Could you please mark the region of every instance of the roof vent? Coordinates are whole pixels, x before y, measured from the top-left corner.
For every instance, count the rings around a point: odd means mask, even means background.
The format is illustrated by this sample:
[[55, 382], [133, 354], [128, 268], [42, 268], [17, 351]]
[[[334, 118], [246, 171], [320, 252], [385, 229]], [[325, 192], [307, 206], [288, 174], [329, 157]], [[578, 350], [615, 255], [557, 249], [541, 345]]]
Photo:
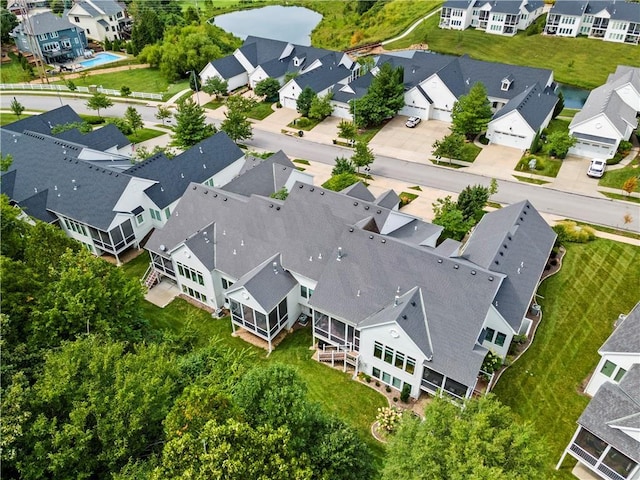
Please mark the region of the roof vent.
[[442, 262], [443, 264], [443, 260], [442, 259], [438, 259], [437, 262], [441, 264]]
[[489, 276], [488, 279], [489, 281], [493, 281], [494, 279], [494, 277], [493, 276]]
[[233, 249], [233, 253], [232, 251], [233, 255], [234, 255], [238, 254], [237, 253], [236, 249]]
[[378, 214], [382, 213], [381, 212], [381, 210], [379, 209], [375, 212]]
[[352, 228], [351, 226], [349, 229], [349, 232], [353, 232], [354, 230], [353, 226]]
[[324, 195], [325, 192], [324, 191], [320, 191], [320, 195]]
[[373, 239], [375, 237], [373, 235], [369, 235], [369, 239]]
[[301, 185], [300, 183], [299, 188], [302, 189], [303, 187], [302, 183]]
[[164, 244], [161, 244], [159, 248], [160, 248], [161, 251], [166, 251], [167, 248], [166, 247]]
[[369, 210], [370, 207], [367, 205], [365, 205], [364, 208], [365, 210]]
[[471, 270], [471, 275], [476, 275], [477, 272], [475, 270]]
[[361, 297], [360, 296], [361, 291], [359, 290], [357, 290], [357, 297]]
[[201, 146], [199, 146], [199, 153], [202, 154], [203, 154], [203, 151]]
[[398, 306], [399, 301], [399, 297], [397, 294], [394, 299], [394, 307], [397, 306]]
[[416, 306], [416, 302], [415, 301], [411, 301], [410, 303], [412, 307], [415, 307]]
[[358, 202], [357, 201], [353, 203], [354, 206], [358, 206]]
[[386, 243], [386, 239], [382, 238], [384, 239], [381, 239], [381, 243]]
[[182, 172], [180, 175], [182, 179], [184, 179], [184, 175]]
[[275, 260], [272, 264], [274, 273], [277, 274], [278, 274], [277, 267], [277, 263]]
[[459, 265], [458, 264], [454, 264], [454, 268], [453, 266], [454, 269], [459, 269]]
[[203, 164], [203, 169], [207, 169], [206, 164], [203, 163], [202, 166]]
[[407, 318], [408, 318], [406, 314], [403, 314], [402, 317], [402, 319], [407, 320]]
[[322, 255], [320, 252], [318, 255], [318, 260], [322, 260]]
[[314, 187], [312, 187], [308, 190], [311, 192], [313, 192], [315, 190]]
[[337, 260], [340, 262], [343, 256], [342, 247], [338, 247]]

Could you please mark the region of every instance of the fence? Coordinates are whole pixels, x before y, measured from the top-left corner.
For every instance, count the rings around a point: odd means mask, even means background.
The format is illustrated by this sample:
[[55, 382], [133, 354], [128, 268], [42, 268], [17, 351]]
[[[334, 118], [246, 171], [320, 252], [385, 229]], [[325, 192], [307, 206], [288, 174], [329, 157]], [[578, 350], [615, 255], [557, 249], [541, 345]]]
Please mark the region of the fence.
[[[46, 91], [69, 92], [73, 92], [65, 85], [39, 84], [0, 84], [0, 90], [25, 90]], [[119, 90], [105, 89], [100, 87], [92, 88], [84, 86], [76, 86], [75, 92], [82, 93], [93, 93], [94, 91], [106, 94], [112, 96], [122, 96]], [[128, 97], [156, 100], [162, 100], [162, 95], [157, 93], [133, 92]]]

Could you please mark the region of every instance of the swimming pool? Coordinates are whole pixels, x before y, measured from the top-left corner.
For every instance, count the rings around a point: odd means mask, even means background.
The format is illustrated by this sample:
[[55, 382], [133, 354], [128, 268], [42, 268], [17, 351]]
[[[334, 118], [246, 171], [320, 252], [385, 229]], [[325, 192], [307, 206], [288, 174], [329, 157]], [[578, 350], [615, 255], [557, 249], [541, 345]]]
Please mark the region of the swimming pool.
[[87, 68], [95, 67], [95, 66], [113, 62], [125, 59], [126, 57], [121, 56], [105, 52], [101, 52], [96, 54], [93, 58], [86, 60], [78, 62], [82, 67]]

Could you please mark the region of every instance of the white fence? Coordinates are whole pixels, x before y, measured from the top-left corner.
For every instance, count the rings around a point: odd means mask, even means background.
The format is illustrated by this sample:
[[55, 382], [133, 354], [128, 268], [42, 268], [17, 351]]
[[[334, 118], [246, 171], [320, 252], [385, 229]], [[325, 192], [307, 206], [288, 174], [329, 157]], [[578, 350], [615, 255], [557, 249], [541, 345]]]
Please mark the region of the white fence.
[[[65, 85], [40, 84], [0, 84], [0, 90], [25, 90], [46, 91], [73, 92]], [[129, 96], [133, 98], [138, 98], [156, 100], [162, 100], [162, 95], [157, 93], [136, 92], [132, 92]], [[106, 89], [96, 86], [95, 91], [112, 96], [122, 96], [119, 90]], [[76, 86], [76, 92], [83, 93], [92, 93], [93, 87], [90, 91], [90, 87], [82, 86]]]

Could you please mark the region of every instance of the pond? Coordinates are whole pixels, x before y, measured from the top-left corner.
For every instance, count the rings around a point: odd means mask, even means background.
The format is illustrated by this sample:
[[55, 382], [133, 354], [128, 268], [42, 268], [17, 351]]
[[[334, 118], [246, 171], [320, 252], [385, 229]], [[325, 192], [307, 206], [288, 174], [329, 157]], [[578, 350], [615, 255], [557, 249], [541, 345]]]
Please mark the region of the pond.
[[209, 20], [209, 22], [243, 39], [250, 35], [284, 41], [305, 46], [311, 46], [310, 34], [323, 16], [307, 8], [299, 7], [267, 6], [262, 8], [233, 12], [228, 14], [220, 15]]
[[590, 91], [558, 83], [557, 91], [561, 91], [563, 95], [564, 99], [564, 104], [565, 108], [576, 109], [582, 109], [586, 100], [589, 95]]

